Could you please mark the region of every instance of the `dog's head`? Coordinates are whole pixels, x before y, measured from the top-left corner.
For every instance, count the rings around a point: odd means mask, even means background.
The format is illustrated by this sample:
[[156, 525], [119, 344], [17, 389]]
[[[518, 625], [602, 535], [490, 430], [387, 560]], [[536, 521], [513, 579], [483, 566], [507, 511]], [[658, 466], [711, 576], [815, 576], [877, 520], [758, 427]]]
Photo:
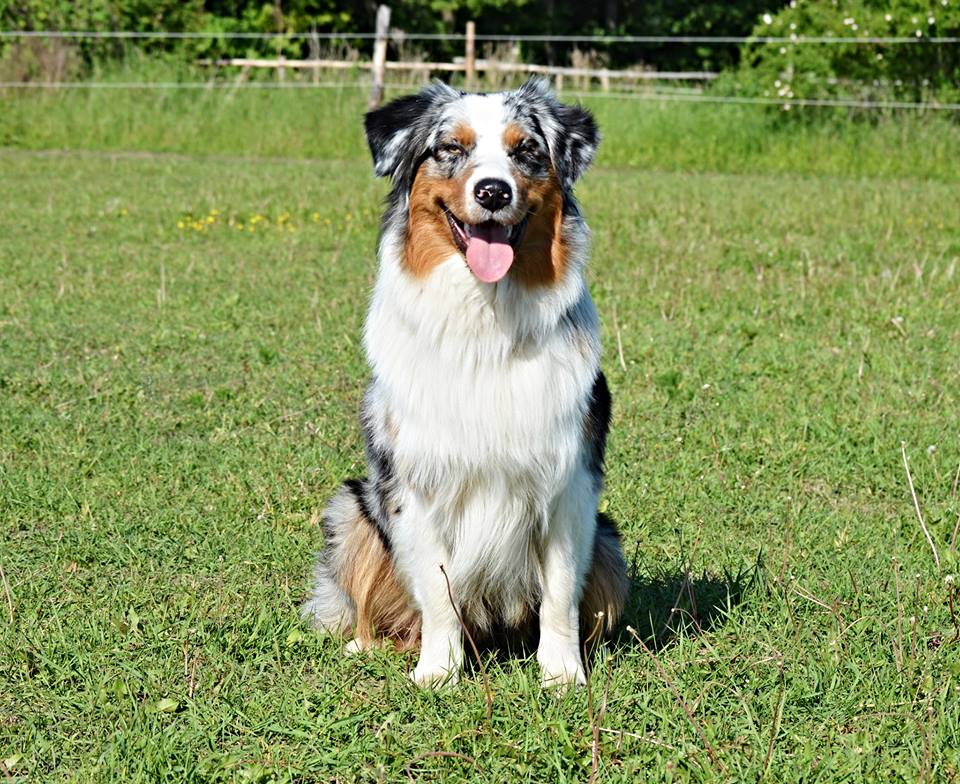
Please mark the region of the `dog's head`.
[[423, 275], [458, 252], [477, 279], [490, 284], [501, 280], [512, 270], [519, 281], [532, 286], [556, 281], [563, 272], [565, 253], [562, 217], [573, 209], [572, 187], [593, 159], [600, 138], [592, 115], [585, 109], [560, 103], [543, 80], [533, 79], [512, 93], [465, 94], [438, 82], [415, 95], [404, 97], [366, 115], [365, 128], [377, 175], [390, 177], [394, 184], [394, 206], [407, 212], [404, 264], [412, 274]]

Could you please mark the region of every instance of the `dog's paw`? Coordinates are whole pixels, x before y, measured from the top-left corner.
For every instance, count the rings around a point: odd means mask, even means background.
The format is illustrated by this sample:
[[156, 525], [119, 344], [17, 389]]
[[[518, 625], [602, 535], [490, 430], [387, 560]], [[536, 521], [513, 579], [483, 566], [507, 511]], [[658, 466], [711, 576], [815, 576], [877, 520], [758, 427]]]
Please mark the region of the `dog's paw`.
[[424, 666], [421, 662], [410, 674], [410, 679], [420, 687], [436, 689], [456, 684], [458, 680], [459, 676], [457, 671], [441, 667], [431, 666]]
[[358, 638], [354, 638], [345, 644], [344, 649], [344, 654], [347, 656], [352, 656], [363, 653], [374, 647], [370, 644], [362, 641]]
[[571, 687], [584, 686], [586, 682], [586, 676], [579, 655], [568, 655], [547, 654], [541, 651], [538, 655], [538, 659], [541, 669], [541, 684], [543, 688], [553, 688], [564, 691]]

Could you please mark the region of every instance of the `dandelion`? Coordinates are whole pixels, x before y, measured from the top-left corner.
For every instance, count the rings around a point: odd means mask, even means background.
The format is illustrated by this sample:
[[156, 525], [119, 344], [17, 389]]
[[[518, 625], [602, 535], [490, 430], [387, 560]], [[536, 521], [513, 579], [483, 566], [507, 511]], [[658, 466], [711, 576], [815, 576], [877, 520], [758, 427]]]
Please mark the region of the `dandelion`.
[[177, 227], [179, 230], [183, 230], [185, 226], [184, 221], [182, 220], [178, 220], [177, 223]]
[[922, 31], [918, 29], [915, 31], [915, 35], [917, 38], [921, 38], [923, 33], [922, 32]]
[[892, 21], [892, 15], [888, 13], [888, 14], [885, 15], [885, 21], [889, 22]]
[[319, 212], [314, 211], [311, 216], [313, 222], [319, 222], [319, 221], [321, 217]]
[[124, 217], [128, 215], [129, 213], [128, 208], [124, 207], [119, 209], [119, 215], [120, 217]]
[[764, 23], [767, 25], [771, 25], [773, 21], [772, 17], [769, 13], [765, 13], [762, 18], [763, 18]]
[[927, 22], [928, 20], [928, 25], [934, 25], [936, 20], [934, 16], [929, 16]]
[[878, 53], [875, 58], [879, 61], [883, 60], [883, 55], [882, 53]]

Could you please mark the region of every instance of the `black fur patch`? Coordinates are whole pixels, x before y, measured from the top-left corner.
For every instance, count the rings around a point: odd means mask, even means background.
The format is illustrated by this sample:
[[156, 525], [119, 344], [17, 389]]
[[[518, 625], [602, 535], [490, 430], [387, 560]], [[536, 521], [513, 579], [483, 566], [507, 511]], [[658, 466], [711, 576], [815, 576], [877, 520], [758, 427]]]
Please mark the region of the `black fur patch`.
[[598, 372], [593, 385], [587, 411], [582, 424], [585, 444], [587, 451], [587, 465], [598, 488], [602, 483], [606, 441], [611, 416], [612, 400], [605, 377], [602, 372]]
[[[381, 526], [376, 516], [371, 510], [367, 500], [370, 489], [369, 478], [348, 480], [343, 484], [354, 497], [360, 510], [361, 515], [367, 524], [373, 527], [387, 553], [392, 554], [392, 545], [386, 532]], [[330, 541], [327, 523], [325, 519], [324, 524], [324, 534], [328, 544]]]
[[463, 94], [440, 82], [436, 82], [417, 94], [403, 97], [395, 100], [383, 107], [367, 113], [364, 119], [365, 132], [377, 175], [390, 177], [394, 182], [396, 188], [404, 191], [410, 188], [418, 166], [432, 151], [436, 136], [440, 129], [442, 107]]

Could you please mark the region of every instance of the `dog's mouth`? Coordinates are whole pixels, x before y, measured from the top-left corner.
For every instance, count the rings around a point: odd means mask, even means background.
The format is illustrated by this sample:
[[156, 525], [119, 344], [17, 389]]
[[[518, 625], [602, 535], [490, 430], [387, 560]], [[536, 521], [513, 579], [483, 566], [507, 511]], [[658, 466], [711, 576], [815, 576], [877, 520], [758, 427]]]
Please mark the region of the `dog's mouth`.
[[522, 239], [528, 220], [526, 215], [518, 224], [506, 225], [491, 220], [476, 224], [465, 223], [457, 218], [445, 205], [443, 209], [450, 227], [455, 244], [464, 255], [468, 266], [475, 276], [483, 282], [494, 283], [502, 279], [508, 272], [514, 260], [515, 251]]

